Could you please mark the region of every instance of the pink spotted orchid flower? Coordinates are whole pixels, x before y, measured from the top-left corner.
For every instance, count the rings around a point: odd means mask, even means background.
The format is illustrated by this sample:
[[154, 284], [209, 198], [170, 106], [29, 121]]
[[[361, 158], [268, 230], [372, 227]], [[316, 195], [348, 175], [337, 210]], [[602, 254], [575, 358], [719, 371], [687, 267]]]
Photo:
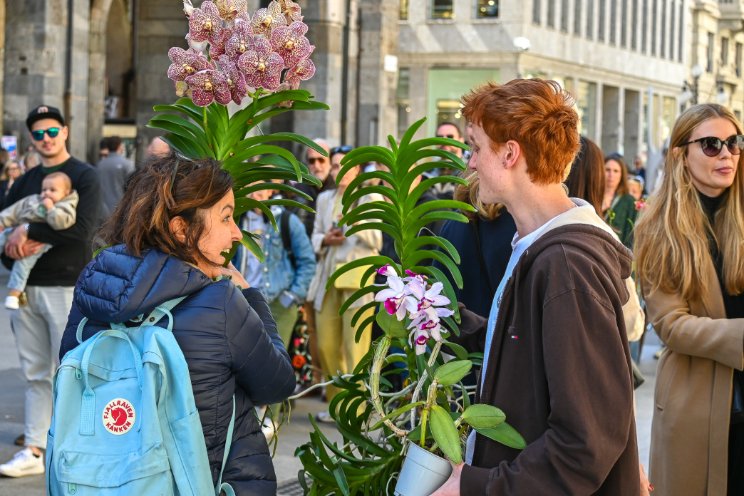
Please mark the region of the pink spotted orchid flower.
[[174, 47], [169, 50], [168, 55], [172, 63], [169, 67], [167, 74], [170, 79], [174, 81], [184, 81], [189, 76], [203, 70], [212, 69], [212, 65], [204, 55], [192, 49], [186, 50], [178, 47]]
[[273, 50], [279, 54], [283, 59], [286, 67], [292, 67], [298, 64], [302, 60], [307, 58], [312, 52], [314, 48], [305, 36], [308, 30], [308, 26], [301, 22], [294, 22], [288, 26], [277, 26], [271, 33], [270, 39]]
[[215, 39], [222, 28], [222, 21], [217, 7], [211, 0], [207, 0], [202, 3], [201, 8], [194, 8], [189, 17], [189, 29], [190, 39], [196, 42]]
[[287, 21], [278, 2], [274, 0], [275, 1], [270, 2], [267, 8], [258, 9], [251, 20], [251, 27], [255, 35], [256, 34], [260, 34], [269, 37], [274, 29], [280, 26], [285, 26]]
[[262, 37], [255, 37], [252, 45], [249, 50], [242, 54], [239, 58], [237, 64], [238, 68], [244, 73], [246, 82], [250, 86], [256, 88], [264, 88], [272, 91], [278, 88], [281, 82], [281, 73], [284, 68], [283, 58], [271, 50], [271, 46], [268, 40]]
[[228, 78], [220, 71], [210, 69], [197, 72], [197, 73], [187, 77], [185, 80], [191, 90], [192, 101], [197, 105], [204, 107], [215, 101], [223, 105], [227, 105], [231, 99], [231, 95], [228, 83]]

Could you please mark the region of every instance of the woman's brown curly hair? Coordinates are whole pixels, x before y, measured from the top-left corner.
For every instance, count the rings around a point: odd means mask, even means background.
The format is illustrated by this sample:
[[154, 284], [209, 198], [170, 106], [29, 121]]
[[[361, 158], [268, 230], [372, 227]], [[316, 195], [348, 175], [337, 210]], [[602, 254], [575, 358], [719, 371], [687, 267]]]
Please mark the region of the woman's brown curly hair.
[[[144, 250], [154, 248], [190, 263], [208, 260], [197, 246], [205, 228], [203, 211], [213, 206], [232, 189], [233, 182], [229, 173], [220, 167], [220, 163], [212, 159], [191, 160], [172, 153], [166, 156], [153, 158], [132, 175], [122, 198], [110, 218], [106, 220], [99, 234], [106, 244], [125, 244], [131, 254], [139, 257]], [[183, 218], [187, 225], [184, 241], [179, 241], [170, 230], [170, 220], [177, 216]]]

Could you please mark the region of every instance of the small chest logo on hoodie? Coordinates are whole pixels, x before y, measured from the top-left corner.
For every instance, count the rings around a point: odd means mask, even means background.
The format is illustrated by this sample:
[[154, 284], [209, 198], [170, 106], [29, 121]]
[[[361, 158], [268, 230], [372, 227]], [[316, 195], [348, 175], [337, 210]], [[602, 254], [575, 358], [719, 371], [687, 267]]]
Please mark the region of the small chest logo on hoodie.
[[126, 433], [131, 430], [135, 422], [136, 417], [135, 410], [131, 403], [127, 400], [122, 398], [117, 398], [110, 401], [105, 407], [102, 414], [102, 421], [105, 429], [109, 432], [115, 435], [121, 435]]

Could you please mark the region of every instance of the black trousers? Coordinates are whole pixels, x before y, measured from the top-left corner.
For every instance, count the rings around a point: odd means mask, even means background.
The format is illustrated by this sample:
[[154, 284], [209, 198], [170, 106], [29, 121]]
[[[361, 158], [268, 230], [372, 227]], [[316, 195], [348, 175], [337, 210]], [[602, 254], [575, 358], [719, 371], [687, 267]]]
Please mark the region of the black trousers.
[[744, 496], [744, 422], [730, 425], [729, 446], [728, 481], [728, 496]]

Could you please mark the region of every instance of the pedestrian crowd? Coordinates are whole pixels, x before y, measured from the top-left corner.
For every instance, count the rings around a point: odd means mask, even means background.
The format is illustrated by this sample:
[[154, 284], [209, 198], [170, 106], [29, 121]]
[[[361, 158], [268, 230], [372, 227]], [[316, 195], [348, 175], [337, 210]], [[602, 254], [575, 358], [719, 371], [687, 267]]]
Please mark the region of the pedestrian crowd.
[[[466, 460], [435, 495], [471, 494], [744, 495], [744, 179], [741, 173], [744, 130], [734, 113], [717, 104], [697, 104], [682, 113], [675, 124], [654, 191], [648, 191], [643, 156], [634, 157], [632, 170], [620, 152], [606, 151], [579, 133], [572, 98], [554, 82], [535, 79], [480, 86], [463, 97], [466, 129], [453, 122], [440, 122], [435, 136], [469, 143], [469, 152], [447, 144], [442, 147], [468, 163], [467, 185], [438, 184], [419, 201], [453, 198], [476, 206], [467, 224], [452, 221], [424, 227], [449, 241], [459, 250], [464, 286], [456, 291], [462, 314], [461, 335], [453, 338], [470, 351], [483, 351], [483, 367], [469, 381], [476, 385], [474, 401], [501, 407], [528, 444], [521, 452], [474, 433], [468, 438]], [[228, 481], [237, 494], [275, 494], [277, 481], [266, 442], [274, 437], [285, 399], [335, 375], [351, 373], [380, 330], [358, 328], [375, 309], [352, 323], [353, 308], [339, 315], [342, 304], [361, 286], [354, 270], [326, 285], [332, 273], [345, 263], [378, 253], [394, 256], [393, 240], [384, 232], [364, 230], [350, 236], [342, 222], [342, 198], [352, 179], [380, 164], [355, 167], [338, 179], [342, 159], [354, 148], [318, 138], [302, 157], [319, 184], [292, 183], [303, 194], [292, 197], [308, 209], [272, 206], [275, 225], [260, 208], [236, 218], [231, 178], [216, 161], [183, 159], [158, 138], [149, 144], [147, 160], [135, 168], [120, 137], [104, 138], [97, 166], [88, 165], [68, 154], [66, 118], [53, 106], [33, 108], [26, 122], [34, 146], [18, 162], [1, 155], [0, 210], [2, 261], [12, 272], [6, 297], [26, 388], [24, 432], [16, 440], [22, 450], [0, 466], [0, 475], [15, 477], [45, 473], [44, 457], [52, 415], [54, 371], [66, 353], [114, 323], [133, 324], [168, 300], [179, 299], [171, 311], [174, 336], [186, 359], [214, 482]], [[648, 478], [639, 461], [632, 390], [643, 380], [637, 368], [645, 331], [654, 328], [665, 345], [658, 362]], [[229, 262], [224, 254], [242, 237], [241, 229], [254, 234], [263, 259], [241, 247]], [[280, 184], [250, 194], [258, 201], [284, 198], [285, 189]], [[329, 381], [319, 392], [329, 403], [338, 391]], [[373, 194], [356, 200], [358, 204], [383, 200]], [[373, 300], [371, 293], [353, 303], [359, 308]], [[316, 420], [333, 423], [333, 417], [324, 410]], [[94, 242], [104, 247], [91, 262]], [[233, 436], [229, 453], [225, 449], [225, 436]]]

